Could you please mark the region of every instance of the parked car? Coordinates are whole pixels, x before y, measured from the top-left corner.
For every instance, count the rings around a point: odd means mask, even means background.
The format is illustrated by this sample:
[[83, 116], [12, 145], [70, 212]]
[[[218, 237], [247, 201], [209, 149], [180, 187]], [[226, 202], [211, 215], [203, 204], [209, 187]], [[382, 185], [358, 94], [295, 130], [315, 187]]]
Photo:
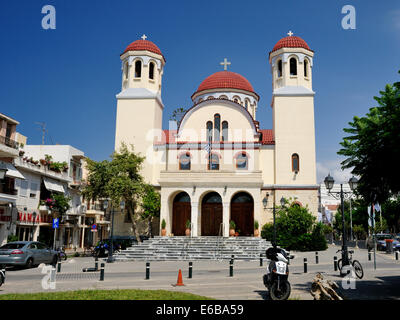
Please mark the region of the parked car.
[[[399, 239], [396, 239], [392, 234], [388, 234], [380, 233], [381, 234], [376, 234], [376, 246], [377, 250], [386, 250], [386, 240], [389, 239], [393, 240], [393, 246], [394, 250], [399, 250], [400, 248], [400, 243]], [[369, 250], [373, 249], [374, 244], [373, 243], [373, 236], [367, 238], [367, 249]]]
[[0, 247], [0, 265], [13, 266], [24, 266], [28, 268], [38, 265], [42, 263], [55, 265], [58, 259], [57, 252], [51, 249], [46, 245], [42, 243], [34, 241], [17, 241], [13, 242], [10, 242]]

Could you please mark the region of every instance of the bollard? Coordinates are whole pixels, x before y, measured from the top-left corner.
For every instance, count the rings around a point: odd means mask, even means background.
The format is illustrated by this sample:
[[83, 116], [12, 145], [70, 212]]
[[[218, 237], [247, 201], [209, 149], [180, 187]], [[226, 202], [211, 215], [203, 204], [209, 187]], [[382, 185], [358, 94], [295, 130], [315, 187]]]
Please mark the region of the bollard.
[[231, 258], [234, 262], [234, 255], [232, 255]]
[[304, 273], [307, 273], [307, 258], [304, 258]]
[[192, 278], [192, 262], [189, 262], [189, 274], [188, 278]]
[[317, 265], [319, 262], [318, 252], [315, 252], [315, 261]]
[[337, 258], [338, 257], [334, 256], [334, 271], [337, 271], [338, 269], [338, 265]]
[[55, 266], [53, 266], [50, 273], [50, 282], [53, 283], [55, 282], [56, 269]]
[[98, 271], [98, 257], [95, 257], [95, 270]]
[[100, 281], [104, 281], [104, 268], [105, 264], [103, 263], [101, 263], [100, 274]]
[[371, 252], [368, 252], [368, 261], [371, 261]]
[[262, 254], [260, 254], [260, 266], [263, 266], [263, 261]]
[[57, 265], [57, 273], [60, 273], [61, 271], [61, 261], [59, 261]]
[[233, 259], [231, 259], [230, 262], [230, 277], [233, 277]]
[[400, 252], [396, 251], [395, 252], [395, 259], [398, 260], [398, 253]]
[[150, 279], [150, 262], [146, 262], [146, 280]]

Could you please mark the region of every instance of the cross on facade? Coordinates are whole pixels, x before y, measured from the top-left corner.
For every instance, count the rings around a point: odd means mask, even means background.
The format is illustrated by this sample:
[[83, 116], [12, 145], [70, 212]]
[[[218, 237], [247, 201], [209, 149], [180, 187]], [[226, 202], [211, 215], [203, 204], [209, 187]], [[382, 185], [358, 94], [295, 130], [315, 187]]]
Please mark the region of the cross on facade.
[[292, 30], [291, 32], [290, 30], [287, 34], [290, 36], [294, 35], [293, 34]]
[[147, 38], [147, 37], [144, 33], [143, 36], [141, 38], [142, 40], [146, 40]]
[[224, 66], [224, 70], [227, 70], [227, 65], [231, 65], [231, 62], [228, 62], [226, 57], [225, 59], [224, 57], [224, 61], [219, 64]]

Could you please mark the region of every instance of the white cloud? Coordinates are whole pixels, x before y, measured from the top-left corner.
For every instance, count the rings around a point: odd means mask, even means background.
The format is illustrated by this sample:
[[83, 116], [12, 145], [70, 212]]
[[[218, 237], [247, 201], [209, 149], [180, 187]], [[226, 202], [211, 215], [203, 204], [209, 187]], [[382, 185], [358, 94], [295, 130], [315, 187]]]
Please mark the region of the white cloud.
[[337, 183], [346, 183], [351, 178], [352, 174], [351, 175], [351, 170], [349, 169], [342, 170], [340, 165], [341, 159], [338, 159], [334, 160], [330, 160], [322, 162], [317, 162], [316, 166], [317, 170], [317, 183], [323, 183], [323, 182], [325, 178], [329, 173], [334, 179], [336, 184]]

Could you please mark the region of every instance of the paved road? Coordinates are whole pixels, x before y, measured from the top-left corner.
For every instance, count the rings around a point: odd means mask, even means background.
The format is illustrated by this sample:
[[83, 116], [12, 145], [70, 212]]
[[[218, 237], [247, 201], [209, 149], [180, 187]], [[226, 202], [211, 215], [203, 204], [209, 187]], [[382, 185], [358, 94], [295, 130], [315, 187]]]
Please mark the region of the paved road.
[[[229, 278], [229, 261], [193, 261], [193, 278], [188, 280], [188, 261], [151, 262], [150, 279], [145, 281], [145, 261], [125, 262], [118, 262], [105, 265], [105, 281], [99, 281], [99, 272], [82, 272], [83, 268], [94, 267], [94, 258], [72, 258], [62, 264], [61, 273], [56, 274], [56, 289], [43, 289], [42, 280], [45, 275], [42, 268], [7, 270], [7, 281], [0, 289], [0, 294], [23, 292], [63, 291], [67, 290], [88, 289], [159, 289], [188, 292], [218, 299], [236, 299], [240, 300], [251, 299], [267, 299], [267, 292], [262, 282], [262, 277], [265, 272], [265, 260], [262, 268], [258, 261], [234, 261], [234, 276]], [[396, 261], [393, 254], [377, 253], [377, 270], [374, 270], [373, 261], [368, 261], [368, 255], [366, 250], [355, 249], [354, 258], [360, 261], [364, 269], [364, 278], [355, 282], [356, 289], [341, 290], [350, 299], [400, 299], [400, 261]], [[336, 254], [337, 246], [332, 246], [327, 250], [319, 253], [319, 264], [315, 264], [315, 252], [293, 252], [295, 259], [291, 261], [289, 279], [293, 288], [290, 299], [310, 300], [314, 298], [309, 293], [312, 280], [319, 271], [325, 277], [342, 285], [342, 279], [333, 268], [333, 258]], [[182, 269], [184, 287], [173, 287], [177, 283], [178, 269]], [[304, 274], [303, 269], [303, 258], [308, 259], [308, 273]]]

